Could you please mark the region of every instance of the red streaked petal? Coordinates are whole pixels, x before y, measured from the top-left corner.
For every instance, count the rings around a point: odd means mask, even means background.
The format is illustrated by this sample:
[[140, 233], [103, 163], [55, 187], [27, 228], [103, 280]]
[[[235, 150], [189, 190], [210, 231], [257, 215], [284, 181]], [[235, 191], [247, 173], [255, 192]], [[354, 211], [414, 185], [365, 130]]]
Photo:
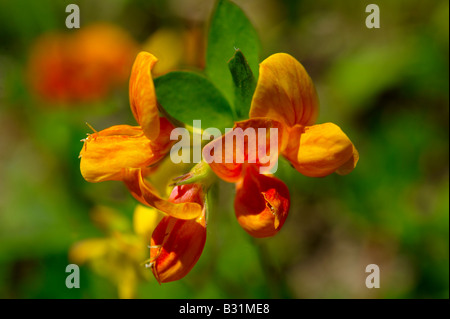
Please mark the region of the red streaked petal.
[[203, 215], [197, 219], [183, 220], [168, 216], [164, 217], [153, 232], [151, 240], [150, 251], [150, 267], [155, 277], [159, 283], [165, 283], [181, 279], [189, 273], [196, 264], [202, 253], [206, 240], [206, 231], [205, 216]]
[[255, 167], [249, 166], [246, 170], [244, 177], [236, 184], [236, 195], [234, 203], [235, 214], [239, 223], [244, 230], [251, 235], [258, 238], [274, 236], [281, 228], [287, 217], [290, 204], [290, 197], [288, 188], [282, 181], [274, 177], [261, 174], [258, 173]]
[[158, 59], [148, 52], [140, 52], [137, 57], [132, 68], [129, 85], [129, 92], [130, 106], [133, 114], [136, 120], [142, 128], [145, 134], [151, 141], [157, 138], [160, 132], [159, 111], [158, 111], [156, 95], [153, 81], [151, 71]]
[[[279, 152], [283, 149], [287, 143], [287, 134], [284, 125], [280, 122], [265, 118], [255, 118], [239, 122], [236, 122], [232, 130], [209, 143], [203, 148], [203, 157], [217, 175], [224, 180], [230, 182], [235, 182], [241, 177], [242, 169], [242, 164], [247, 163], [262, 167], [266, 170], [270, 170], [277, 162]], [[272, 149], [270, 149], [273, 145], [277, 146]], [[271, 133], [276, 131], [277, 135]]]

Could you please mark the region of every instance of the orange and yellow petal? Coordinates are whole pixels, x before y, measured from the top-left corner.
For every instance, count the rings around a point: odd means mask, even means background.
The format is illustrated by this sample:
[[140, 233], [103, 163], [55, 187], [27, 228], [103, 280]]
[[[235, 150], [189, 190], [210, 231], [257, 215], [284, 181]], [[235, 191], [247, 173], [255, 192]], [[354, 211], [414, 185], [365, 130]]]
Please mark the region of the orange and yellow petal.
[[175, 203], [164, 199], [160, 197], [156, 189], [153, 187], [143, 178], [141, 169], [129, 169], [125, 172], [123, 181], [133, 196], [134, 197], [143, 204], [149, 206], [153, 207], [170, 216], [181, 219], [191, 219], [196, 218], [202, 215], [202, 205], [195, 202], [191, 202]]
[[295, 58], [288, 54], [282, 53], [278, 53], [272, 55], [263, 61], [260, 65], [258, 82], [253, 97], [249, 116], [250, 118], [261, 117], [265, 117], [279, 121], [291, 127], [297, 124], [304, 125], [312, 125], [316, 120], [318, 114], [319, 106], [318, 98], [315, 88], [311, 79], [304, 68]]
[[255, 167], [248, 167], [244, 176], [236, 185], [236, 195], [234, 203], [235, 214], [239, 223], [244, 230], [252, 236], [258, 238], [274, 236], [282, 227], [287, 217], [290, 204], [290, 196], [287, 186], [277, 178], [260, 174]]
[[135, 168], [148, 166], [158, 161], [162, 156], [162, 154], [155, 153], [149, 140], [144, 135], [140, 127], [136, 127], [125, 125], [117, 125], [95, 133], [91, 134], [84, 140], [84, 144], [80, 152], [80, 168], [82, 176], [89, 182], [98, 182], [110, 180], [122, 180], [124, 168]]
[[151, 72], [152, 69], [158, 60], [155, 56], [147, 52], [140, 52], [136, 58], [132, 68], [129, 85], [129, 92], [130, 106], [133, 114], [136, 120], [143, 129], [145, 136], [151, 140], [155, 140], [160, 133], [160, 129], [159, 114], [155, 90]]
[[292, 128], [289, 134], [289, 143], [283, 154], [301, 174], [311, 177], [323, 177], [338, 171], [342, 166], [342, 170], [349, 174], [351, 163], [356, 166], [356, 161], [352, 159], [357, 152], [352, 143], [345, 133], [336, 125], [332, 123], [325, 123], [323, 124], [303, 127], [299, 125]]
[[269, 169], [276, 164], [280, 151], [284, 149], [287, 144], [287, 132], [284, 125], [280, 122], [266, 118], [256, 118], [238, 122], [236, 122], [232, 130], [220, 137], [207, 144], [203, 150], [203, 157], [218, 177], [228, 182], [235, 182], [239, 180], [242, 174], [242, 163], [250, 163], [262, 168]]

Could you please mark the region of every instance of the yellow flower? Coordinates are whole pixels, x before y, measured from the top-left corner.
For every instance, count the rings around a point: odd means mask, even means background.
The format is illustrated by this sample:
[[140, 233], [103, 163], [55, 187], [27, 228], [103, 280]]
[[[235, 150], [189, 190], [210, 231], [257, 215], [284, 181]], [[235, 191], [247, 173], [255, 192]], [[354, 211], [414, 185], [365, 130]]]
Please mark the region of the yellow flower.
[[110, 208], [101, 206], [95, 208], [92, 212], [92, 220], [101, 227], [108, 235], [107, 237], [85, 239], [74, 244], [69, 251], [69, 257], [70, 261], [79, 265], [88, 264], [96, 273], [109, 279], [117, 286], [119, 298], [134, 298], [138, 282], [142, 280], [147, 280], [150, 278], [148, 273], [142, 265], [142, 261], [146, 259], [146, 248], [150, 240], [151, 234], [163, 216], [163, 214], [154, 209], [138, 205], [135, 210], [133, 220], [134, 232], [130, 232], [130, 226], [127, 219], [123, 217], [116, 211]]
[[144, 206], [140, 204], [137, 204], [133, 215], [133, 228], [135, 233], [145, 239], [145, 243], [149, 243], [153, 231], [164, 216], [164, 214], [155, 209], [151, 207]]
[[160, 57], [160, 60], [152, 72], [158, 76], [174, 70], [180, 67], [196, 68], [200, 69], [204, 68], [204, 52], [205, 47], [203, 30], [200, 27], [190, 26], [186, 30], [164, 27], [157, 30], [144, 42], [143, 47], [144, 51], [152, 52], [156, 56]]

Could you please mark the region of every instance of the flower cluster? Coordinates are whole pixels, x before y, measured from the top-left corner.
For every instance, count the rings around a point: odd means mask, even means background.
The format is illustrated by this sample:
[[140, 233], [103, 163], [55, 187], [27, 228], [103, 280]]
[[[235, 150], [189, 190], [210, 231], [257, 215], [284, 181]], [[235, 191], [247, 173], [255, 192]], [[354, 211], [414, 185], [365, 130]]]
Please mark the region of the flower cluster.
[[[330, 123], [315, 125], [319, 106], [317, 95], [311, 79], [301, 64], [289, 54], [279, 53], [269, 57], [260, 64], [259, 77], [252, 100], [249, 115], [250, 119], [235, 123], [234, 128], [278, 128], [278, 140], [273, 142], [278, 143], [278, 153], [268, 155], [277, 157], [281, 153], [299, 173], [312, 177], [322, 177], [335, 172], [342, 175], [352, 172], [359, 158], [359, 154], [350, 140], [337, 125]], [[266, 237], [275, 235], [282, 226], [288, 214], [289, 206], [289, 193], [285, 184], [274, 177], [258, 174], [256, 168], [261, 165], [258, 160], [253, 164], [236, 162], [226, 163], [224, 150], [222, 152], [222, 159], [211, 164], [212, 170], [223, 180], [236, 183], [235, 213], [240, 224], [248, 233], [255, 237]], [[266, 154], [271, 141], [268, 136], [265, 143], [247, 141], [242, 150], [236, 147], [234, 151], [244, 153], [244, 158], [248, 160], [248, 144], [267, 146], [261, 154]], [[206, 155], [218, 145], [224, 145], [226, 135], [207, 144], [203, 151]]]
[[[243, 146], [235, 145], [231, 163], [225, 160], [225, 151], [220, 152], [222, 159], [209, 164], [202, 162], [177, 180], [169, 198], [163, 198], [147, 178], [156, 170], [174, 143], [169, 137], [176, 124], [160, 114], [165, 114], [163, 106], [158, 103], [151, 72], [157, 60], [151, 53], [141, 52], [137, 57], [132, 69], [129, 88], [131, 110], [139, 126], [119, 125], [88, 135], [80, 153], [81, 161], [80, 166], [83, 177], [90, 182], [113, 180], [124, 182], [133, 196], [142, 204], [157, 209], [165, 214], [151, 235], [149, 267], [158, 281], [162, 283], [181, 279], [191, 270], [198, 260], [205, 246], [208, 208], [206, 195], [215, 175], [236, 185], [234, 207], [237, 220], [244, 230], [254, 237], [267, 237], [275, 235], [282, 227], [288, 215], [290, 204], [290, 195], [287, 187], [282, 181], [270, 174], [261, 174], [260, 169], [268, 165], [259, 158], [249, 160], [248, 146], [253, 144], [264, 149], [257, 153], [266, 155], [271, 143], [278, 143], [277, 153], [267, 155], [276, 159], [280, 155], [284, 156], [298, 172], [310, 177], [322, 177], [333, 173], [346, 174], [353, 170], [358, 160], [358, 153], [350, 140], [337, 125], [331, 123], [315, 124], [318, 113], [318, 98], [312, 81], [300, 63], [290, 55], [281, 53], [272, 55], [261, 63], [258, 81], [252, 100], [248, 119], [235, 123], [234, 128], [278, 129], [277, 140], [266, 134], [264, 144], [258, 134], [253, 142], [247, 138]], [[231, 131], [207, 144], [203, 149], [203, 155], [211, 155], [210, 150], [225, 146], [224, 140]], [[242, 155], [244, 162], [236, 161], [237, 155]]]

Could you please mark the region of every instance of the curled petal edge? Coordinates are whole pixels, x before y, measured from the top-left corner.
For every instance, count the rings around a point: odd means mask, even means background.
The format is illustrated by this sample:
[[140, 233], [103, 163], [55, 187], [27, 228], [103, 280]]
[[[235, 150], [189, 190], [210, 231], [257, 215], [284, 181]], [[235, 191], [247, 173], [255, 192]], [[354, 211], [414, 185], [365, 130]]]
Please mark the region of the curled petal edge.
[[173, 203], [160, 197], [157, 192], [143, 177], [142, 170], [140, 169], [124, 169], [124, 177], [123, 181], [133, 196], [135, 198], [144, 205], [153, 207], [172, 217], [185, 220], [193, 219], [202, 215], [202, 206], [197, 203], [188, 202], [182, 203]]
[[158, 60], [155, 56], [147, 52], [140, 52], [137, 56], [132, 68], [129, 84], [129, 97], [131, 110], [136, 120], [142, 128], [145, 135], [148, 139], [153, 140], [157, 138], [160, 132], [159, 114], [157, 100], [151, 71]]

